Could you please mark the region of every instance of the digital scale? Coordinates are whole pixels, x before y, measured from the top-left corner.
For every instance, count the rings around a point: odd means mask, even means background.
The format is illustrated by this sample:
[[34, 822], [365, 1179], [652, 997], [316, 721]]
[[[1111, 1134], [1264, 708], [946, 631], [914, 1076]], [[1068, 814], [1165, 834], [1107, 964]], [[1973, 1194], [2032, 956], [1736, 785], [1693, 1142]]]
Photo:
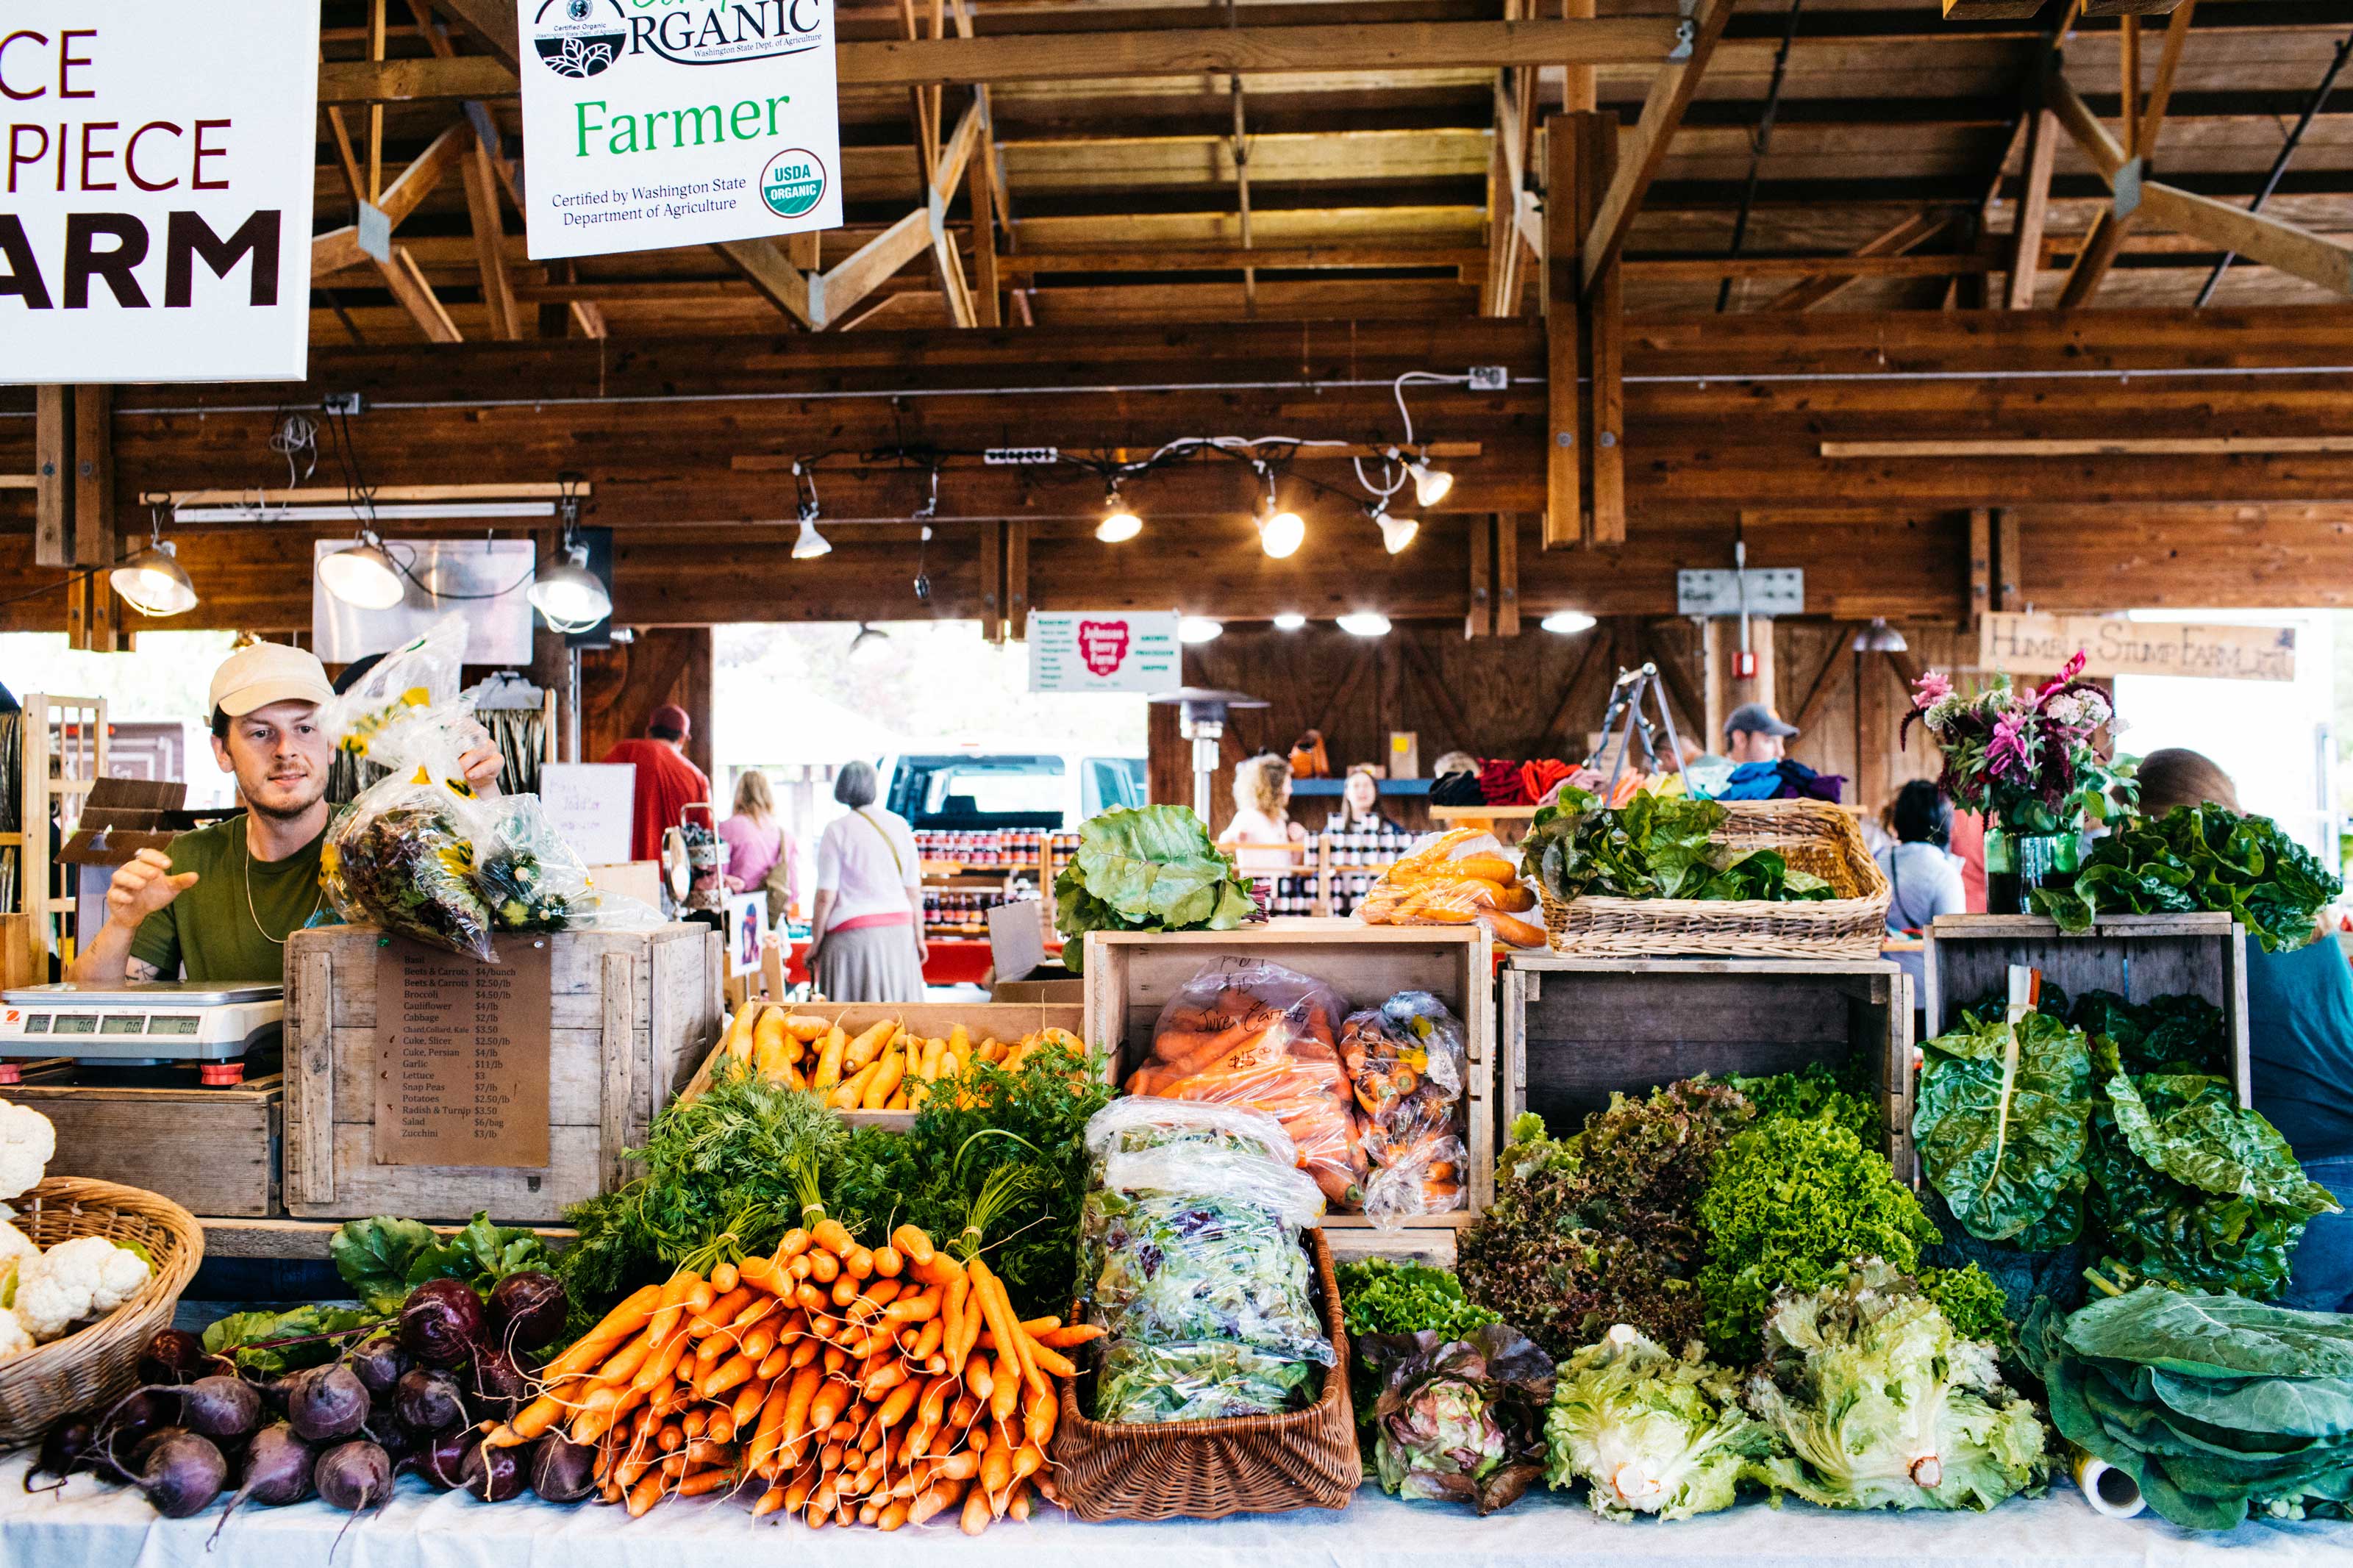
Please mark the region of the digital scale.
[[243, 1058], [255, 1050], [279, 1047], [282, 1038], [283, 986], [273, 984], [221, 985], [176, 982], [130, 982], [104, 987], [61, 984], [0, 991], [0, 1057], [67, 1057], [87, 1064], [117, 1067], [155, 1067], [182, 1061], [200, 1064], [206, 1084], [232, 1084], [241, 1078]]

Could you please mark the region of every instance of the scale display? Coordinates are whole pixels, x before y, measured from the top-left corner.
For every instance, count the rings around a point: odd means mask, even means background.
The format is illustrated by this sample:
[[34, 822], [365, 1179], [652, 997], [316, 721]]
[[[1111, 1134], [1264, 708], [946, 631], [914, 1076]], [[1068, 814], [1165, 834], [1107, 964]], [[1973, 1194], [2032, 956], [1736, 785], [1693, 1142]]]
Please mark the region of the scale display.
[[230, 1062], [279, 1043], [282, 1028], [282, 987], [271, 985], [201, 985], [174, 982], [83, 988], [69, 984], [0, 992], [0, 1057], [61, 1056], [93, 1064], [150, 1065], [169, 1061]]

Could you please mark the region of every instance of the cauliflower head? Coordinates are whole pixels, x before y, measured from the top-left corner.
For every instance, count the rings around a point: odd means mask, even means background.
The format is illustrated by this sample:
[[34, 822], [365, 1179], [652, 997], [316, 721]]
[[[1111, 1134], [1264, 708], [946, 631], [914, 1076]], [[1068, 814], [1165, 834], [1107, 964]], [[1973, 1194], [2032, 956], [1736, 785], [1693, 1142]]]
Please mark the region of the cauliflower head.
[[35, 1342], [27, 1332], [19, 1319], [11, 1311], [0, 1311], [0, 1361], [35, 1347]]
[[23, 1329], [37, 1342], [60, 1338], [76, 1321], [115, 1310], [138, 1290], [150, 1275], [148, 1263], [137, 1254], [100, 1237], [83, 1237], [63, 1242], [43, 1253], [18, 1259], [11, 1310]]
[[47, 1117], [30, 1108], [0, 1100], [0, 1218], [14, 1213], [5, 1208], [5, 1201], [23, 1194], [42, 1179], [46, 1167], [56, 1152], [55, 1130]]

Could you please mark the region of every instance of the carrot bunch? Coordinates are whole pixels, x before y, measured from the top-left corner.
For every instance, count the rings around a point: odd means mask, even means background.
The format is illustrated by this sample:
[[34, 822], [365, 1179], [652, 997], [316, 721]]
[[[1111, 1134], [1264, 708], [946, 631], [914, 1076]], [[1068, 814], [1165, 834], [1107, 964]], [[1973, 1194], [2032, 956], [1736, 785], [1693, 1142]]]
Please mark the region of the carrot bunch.
[[1080, 1045], [1076, 1037], [1056, 1027], [1033, 1032], [1016, 1043], [987, 1037], [975, 1044], [966, 1026], [959, 1022], [944, 1037], [923, 1037], [897, 1019], [881, 1020], [854, 1036], [825, 1017], [790, 1013], [776, 1005], [754, 1001], [740, 1008], [722, 1043], [732, 1059], [747, 1065], [767, 1080], [823, 1094], [832, 1108], [843, 1110], [901, 1110], [919, 1109], [935, 1083], [953, 1082], [971, 1061], [987, 1060], [1012, 1071], [1033, 1050], [1050, 1044]]
[[1060, 1405], [1055, 1380], [1076, 1375], [1067, 1352], [1102, 1331], [1050, 1318], [1018, 1321], [1001, 1282], [976, 1254], [959, 1262], [914, 1226], [900, 1225], [881, 1247], [867, 1247], [815, 1203], [772, 1255], [680, 1270], [665, 1284], [640, 1289], [543, 1370], [539, 1396], [485, 1440], [494, 1446], [522, 1444], [560, 1426], [573, 1442], [596, 1446], [599, 1495], [639, 1517], [668, 1497], [754, 1491], [753, 1514], [797, 1513], [810, 1526], [864, 1524], [890, 1531], [959, 1509], [963, 1531], [976, 1535], [999, 1517], [1028, 1518], [1034, 1496], [1056, 1500], [1046, 1457]]

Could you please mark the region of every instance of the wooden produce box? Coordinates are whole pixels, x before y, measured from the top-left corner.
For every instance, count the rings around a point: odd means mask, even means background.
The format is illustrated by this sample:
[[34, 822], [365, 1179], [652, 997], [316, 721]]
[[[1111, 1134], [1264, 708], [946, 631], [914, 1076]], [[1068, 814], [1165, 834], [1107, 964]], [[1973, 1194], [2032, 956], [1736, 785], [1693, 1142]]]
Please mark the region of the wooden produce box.
[[1890, 1131], [1886, 1152], [1899, 1178], [1913, 1179], [1911, 1138], [1913, 1015], [1910, 977], [1884, 960], [1592, 959], [1514, 953], [1503, 972], [1500, 1018], [1506, 1085], [1502, 1129], [1526, 1110], [1540, 1113], [1555, 1137], [1575, 1133], [1589, 1112], [1606, 1109], [1613, 1091], [1634, 1096], [1694, 1075], [1765, 1075], [1794, 1070], [1817, 1061], [1841, 1063], [1857, 1052], [1869, 1062]]
[[1478, 926], [1376, 926], [1343, 918], [1286, 918], [1233, 931], [1088, 932], [1084, 963], [1086, 1039], [1115, 1050], [1114, 1067], [1122, 1081], [1149, 1050], [1163, 1006], [1199, 971], [1227, 960], [1273, 963], [1328, 984], [1356, 1009], [1378, 1005], [1395, 993], [1414, 988], [1432, 993], [1464, 1023], [1467, 1056], [1463, 1136], [1471, 1156], [1466, 1207], [1448, 1214], [1401, 1216], [1398, 1230], [1379, 1230], [1360, 1214], [1327, 1213], [1323, 1223], [1336, 1255], [1344, 1262], [1376, 1255], [1451, 1264], [1454, 1233], [1489, 1207], [1493, 1199], [1495, 1016], [1491, 938]]
[[27, 1069], [22, 1081], [0, 1090], [0, 1096], [47, 1116], [56, 1131], [56, 1152], [47, 1173], [110, 1181], [158, 1193], [199, 1216], [260, 1219], [278, 1215], [283, 1074], [274, 1072], [235, 1086], [206, 1088], [192, 1083], [153, 1086], [122, 1081], [137, 1074], [79, 1068], [69, 1060]]
[[1963, 1009], [1988, 995], [2006, 993], [2010, 964], [2031, 964], [2072, 999], [2090, 990], [2108, 990], [2137, 1004], [2169, 994], [2197, 994], [2222, 1010], [2232, 1079], [2241, 1107], [2253, 1106], [2243, 927], [2224, 911], [2104, 917], [2083, 935], [2062, 934], [2053, 920], [2031, 916], [1957, 915], [1936, 918], [1926, 935], [1924, 959], [1926, 1026], [1931, 1037], [1954, 1026]]
[[[1083, 1008], [1073, 1005], [980, 1003], [905, 1004], [784, 1004], [785, 1011], [791, 1016], [821, 1017], [839, 1025], [852, 1038], [876, 1023], [891, 1020], [903, 1024], [911, 1033], [925, 1038], [946, 1037], [958, 1023], [964, 1025], [976, 1045], [994, 1037], [1009, 1045], [1042, 1029], [1057, 1026], [1082, 1038]], [[711, 1084], [725, 1049], [724, 1039], [709, 1052], [679, 1098], [684, 1102], [699, 1097]], [[913, 1123], [913, 1110], [841, 1112], [852, 1125], [874, 1125], [903, 1131]]]
[[[298, 1218], [342, 1218], [392, 1214], [426, 1220], [463, 1220], [480, 1209], [504, 1224], [543, 1223], [626, 1178], [623, 1151], [642, 1142], [655, 1112], [684, 1083], [718, 1036], [724, 958], [719, 935], [702, 924], [674, 924], [641, 931], [501, 937], [501, 956], [524, 975], [545, 972], [547, 994], [513, 997], [514, 1015], [544, 1025], [515, 1028], [510, 1046], [526, 1073], [536, 1069], [537, 1031], [545, 1031], [545, 1124], [510, 1127], [518, 1146], [533, 1152], [543, 1131], [546, 1163], [393, 1163], [400, 1134], [377, 1123], [378, 1099], [388, 1091], [377, 1070], [379, 1028], [400, 1021], [378, 1009], [379, 948], [393, 941], [369, 928], [323, 927], [297, 932], [288, 945], [285, 1042], [284, 1205]], [[448, 964], [452, 986], [474, 984], [475, 960], [417, 948], [412, 952]]]

